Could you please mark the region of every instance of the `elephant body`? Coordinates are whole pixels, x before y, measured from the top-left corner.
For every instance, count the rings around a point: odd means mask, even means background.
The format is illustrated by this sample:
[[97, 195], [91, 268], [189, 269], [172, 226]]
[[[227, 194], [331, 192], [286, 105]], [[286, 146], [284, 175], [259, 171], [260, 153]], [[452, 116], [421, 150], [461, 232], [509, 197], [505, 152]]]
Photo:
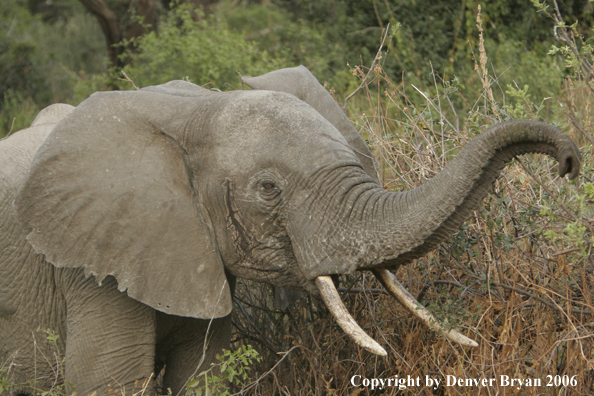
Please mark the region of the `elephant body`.
[[[63, 106], [54, 111], [48, 109], [37, 117], [31, 128], [16, 133], [0, 142], [0, 157], [2, 161], [0, 172], [0, 198], [2, 247], [0, 251], [0, 338], [0, 361], [9, 365], [11, 378], [16, 383], [33, 379], [33, 370], [37, 369], [41, 378], [47, 378], [46, 385], [51, 383], [56, 362], [43, 334], [34, 334], [37, 328], [51, 329], [61, 335], [65, 334], [66, 320], [66, 304], [63, 293], [56, 292], [55, 285], [61, 281], [63, 270], [59, 270], [46, 263], [43, 256], [36, 254], [31, 245], [26, 242], [27, 232], [20, 226], [12, 203], [17, 192], [25, 177], [37, 150], [58, 121], [72, 110], [71, 106]], [[61, 351], [65, 350], [65, 337], [59, 336], [56, 348]], [[40, 352], [35, 354], [34, 336], [38, 341]]]
[[[395, 269], [424, 254], [449, 237], [478, 206], [506, 163], [518, 155], [536, 151], [557, 157], [560, 175], [578, 176], [580, 161], [578, 149], [562, 131], [541, 122], [517, 121], [495, 125], [470, 142], [440, 174], [418, 189], [400, 193], [386, 192], [379, 184], [371, 152], [334, 100], [304, 66], [243, 79], [254, 91], [214, 92], [180, 80], [140, 90], [96, 93], [77, 107], [54, 105], [42, 111], [30, 128], [0, 140], [0, 361], [7, 363], [15, 394], [27, 394], [26, 383], [36, 380], [38, 388], [52, 388], [62, 366], [66, 383], [80, 394], [107, 393], [109, 387], [131, 393], [145, 384], [152, 393], [152, 378], [165, 366], [164, 387], [177, 393], [198, 369], [208, 369], [216, 354], [229, 347], [233, 290], [236, 276], [321, 296], [341, 327], [362, 347], [382, 356], [387, 352], [359, 328], [342, 304], [330, 276], [371, 269], [391, 293], [425, 323], [461, 345], [478, 345], [455, 331], [446, 330], [406, 292], [386, 268]], [[52, 342], [45, 337], [49, 329], [59, 336]]]
[[[62, 375], [80, 391], [104, 393], [109, 389], [142, 389], [144, 382], [167, 363], [169, 376], [164, 380], [164, 384], [178, 391], [194, 372], [203, 356], [204, 338], [210, 321], [165, 314], [135, 300], [118, 290], [115, 278], [107, 277], [100, 287], [93, 277], [86, 277], [82, 268], [58, 268], [49, 263], [26, 242], [27, 232], [19, 223], [12, 203], [19, 188], [23, 183], [36, 152], [60, 119], [72, 111], [72, 107], [64, 105], [53, 105], [42, 111], [30, 128], [16, 133], [0, 142], [0, 155], [2, 159], [0, 200], [2, 245], [0, 252], [0, 360], [5, 365], [10, 382], [15, 385], [14, 394], [30, 394], [31, 381], [35, 380], [37, 389], [50, 389]], [[207, 366], [223, 348], [229, 348], [230, 316], [212, 320], [210, 327], [210, 341], [204, 357]], [[53, 342], [49, 342], [47, 330], [59, 335]], [[59, 362], [66, 357], [66, 366]]]

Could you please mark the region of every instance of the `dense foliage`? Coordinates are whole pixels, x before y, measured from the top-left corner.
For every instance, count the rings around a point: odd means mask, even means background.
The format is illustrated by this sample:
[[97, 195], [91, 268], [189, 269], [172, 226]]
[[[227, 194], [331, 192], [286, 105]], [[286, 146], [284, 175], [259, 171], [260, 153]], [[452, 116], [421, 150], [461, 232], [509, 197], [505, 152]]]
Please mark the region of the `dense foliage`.
[[[156, 1], [159, 16], [153, 25], [146, 25], [146, 35], [131, 39], [122, 56], [127, 74], [139, 87], [178, 78], [188, 78], [194, 82], [224, 89], [238, 86], [238, 75], [255, 74], [275, 68], [304, 64], [322, 81], [327, 81], [341, 98], [359, 84], [349, 69], [357, 65], [369, 65], [376, 54], [383, 28], [390, 24], [392, 31], [384, 46], [383, 70], [394, 80], [411, 83], [425, 91], [435, 91], [435, 84], [450, 83], [455, 79], [457, 86], [471, 92], [482, 87], [474, 68], [478, 42], [475, 17], [478, 1], [422, 0], [409, 1], [351, 0], [321, 2], [310, 0], [278, 0], [271, 2], [164, 1]], [[0, 14], [0, 69], [0, 135], [27, 125], [37, 110], [53, 102], [78, 103], [95, 90], [132, 87], [120, 81], [123, 77], [119, 70], [108, 70], [105, 40], [94, 16], [77, 0], [5, 0]], [[546, 54], [554, 41], [552, 21], [528, 2], [507, 0], [487, 3], [482, 10], [485, 32], [485, 47], [489, 55], [489, 66], [497, 75], [496, 83], [505, 88], [509, 83], [521, 89], [527, 84], [533, 97], [544, 98], [560, 93], [562, 80], [567, 73], [560, 60]], [[591, 3], [584, 0], [560, 2], [560, 10], [568, 25], [579, 20], [579, 30], [586, 33], [592, 22]], [[124, 25], [140, 20], [125, 0], [104, 0]], [[190, 10], [196, 4], [210, 4], [205, 10]], [[496, 93], [496, 98], [502, 102], [503, 96]]]

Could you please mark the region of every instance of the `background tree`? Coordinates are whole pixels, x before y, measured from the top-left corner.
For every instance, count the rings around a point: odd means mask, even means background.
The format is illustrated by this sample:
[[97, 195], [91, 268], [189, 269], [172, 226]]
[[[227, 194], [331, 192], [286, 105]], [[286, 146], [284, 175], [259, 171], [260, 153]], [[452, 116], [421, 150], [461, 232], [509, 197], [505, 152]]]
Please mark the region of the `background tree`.
[[[131, 49], [130, 45], [135, 39], [154, 27], [157, 20], [159, 2], [156, 0], [134, 0], [128, 1], [114, 0], [110, 1], [98, 0], [79, 0], [97, 19], [105, 37], [109, 61], [111, 65], [116, 66], [118, 69], [125, 65], [121, 56], [127, 49]], [[121, 45], [124, 41], [128, 45]]]

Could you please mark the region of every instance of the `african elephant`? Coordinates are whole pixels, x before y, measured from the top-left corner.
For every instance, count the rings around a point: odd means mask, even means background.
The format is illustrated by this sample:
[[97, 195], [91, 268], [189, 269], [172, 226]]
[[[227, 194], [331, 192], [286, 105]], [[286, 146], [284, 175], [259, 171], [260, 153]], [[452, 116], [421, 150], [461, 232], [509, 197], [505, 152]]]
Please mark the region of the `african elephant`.
[[[232, 297], [236, 276], [321, 295], [343, 329], [361, 346], [381, 356], [387, 352], [359, 328], [342, 304], [330, 276], [371, 269], [388, 290], [426, 324], [439, 331], [439, 323], [405, 291], [389, 271], [420, 257], [450, 237], [478, 206], [507, 162], [518, 155], [534, 151], [557, 157], [560, 175], [578, 176], [581, 155], [569, 137], [546, 123], [515, 120], [492, 126], [470, 142], [440, 173], [420, 188], [400, 193], [387, 192], [379, 185], [370, 150], [337, 104], [305, 67], [296, 67], [242, 80], [255, 90], [215, 92], [180, 80], [135, 91], [98, 92], [75, 108], [54, 105], [42, 111], [31, 127], [0, 141], [0, 233], [0, 362], [12, 361], [11, 372], [15, 381], [30, 381], [36, 374], [42, 387], [52, 385], [52, 349], [34, 330], [49, 327], [59, 333], [57, 348], [65, 354], [65, 381], [74, 384], [79, 394], [105, 393], [107, 383], [131, 391], [135, 381], [148, 378], [165, 363], [164, 385], [177, 393], [201, 361], [208, 323], [212, 320], [203, 367], [208, 367], [214, 355], [229, 344]], [[441, 330], [447, 338], [468, 346], [478, 345], [458, 332]]]

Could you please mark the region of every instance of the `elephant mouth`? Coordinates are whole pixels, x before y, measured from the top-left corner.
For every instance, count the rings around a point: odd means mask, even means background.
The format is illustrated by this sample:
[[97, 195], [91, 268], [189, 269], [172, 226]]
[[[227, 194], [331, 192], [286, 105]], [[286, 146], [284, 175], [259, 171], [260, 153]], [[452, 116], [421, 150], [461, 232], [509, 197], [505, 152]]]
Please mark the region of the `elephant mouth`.
[[[444, 336], [451, 341], [464, 346], [473, 347], [478, 347], [477, 343], [463, 335], [455, 329], [447, 329], [432, 315], [430, 311], [419, 303], [402, 285], [388, 269], [374, 269], [373, 273], [392, 296], [422, 322], [427, 326], [433, 330]], [[337, 290], [330, 276], [319, 276], [315, 279], [315, 283], [325, 303], [341, 328], [350, 336], [353, 341], [365, 349], [375, 354], [382, 356], [386, 356], [387, 352], [372, 338], [361, 328], [350, 314], [340, 298]]]

